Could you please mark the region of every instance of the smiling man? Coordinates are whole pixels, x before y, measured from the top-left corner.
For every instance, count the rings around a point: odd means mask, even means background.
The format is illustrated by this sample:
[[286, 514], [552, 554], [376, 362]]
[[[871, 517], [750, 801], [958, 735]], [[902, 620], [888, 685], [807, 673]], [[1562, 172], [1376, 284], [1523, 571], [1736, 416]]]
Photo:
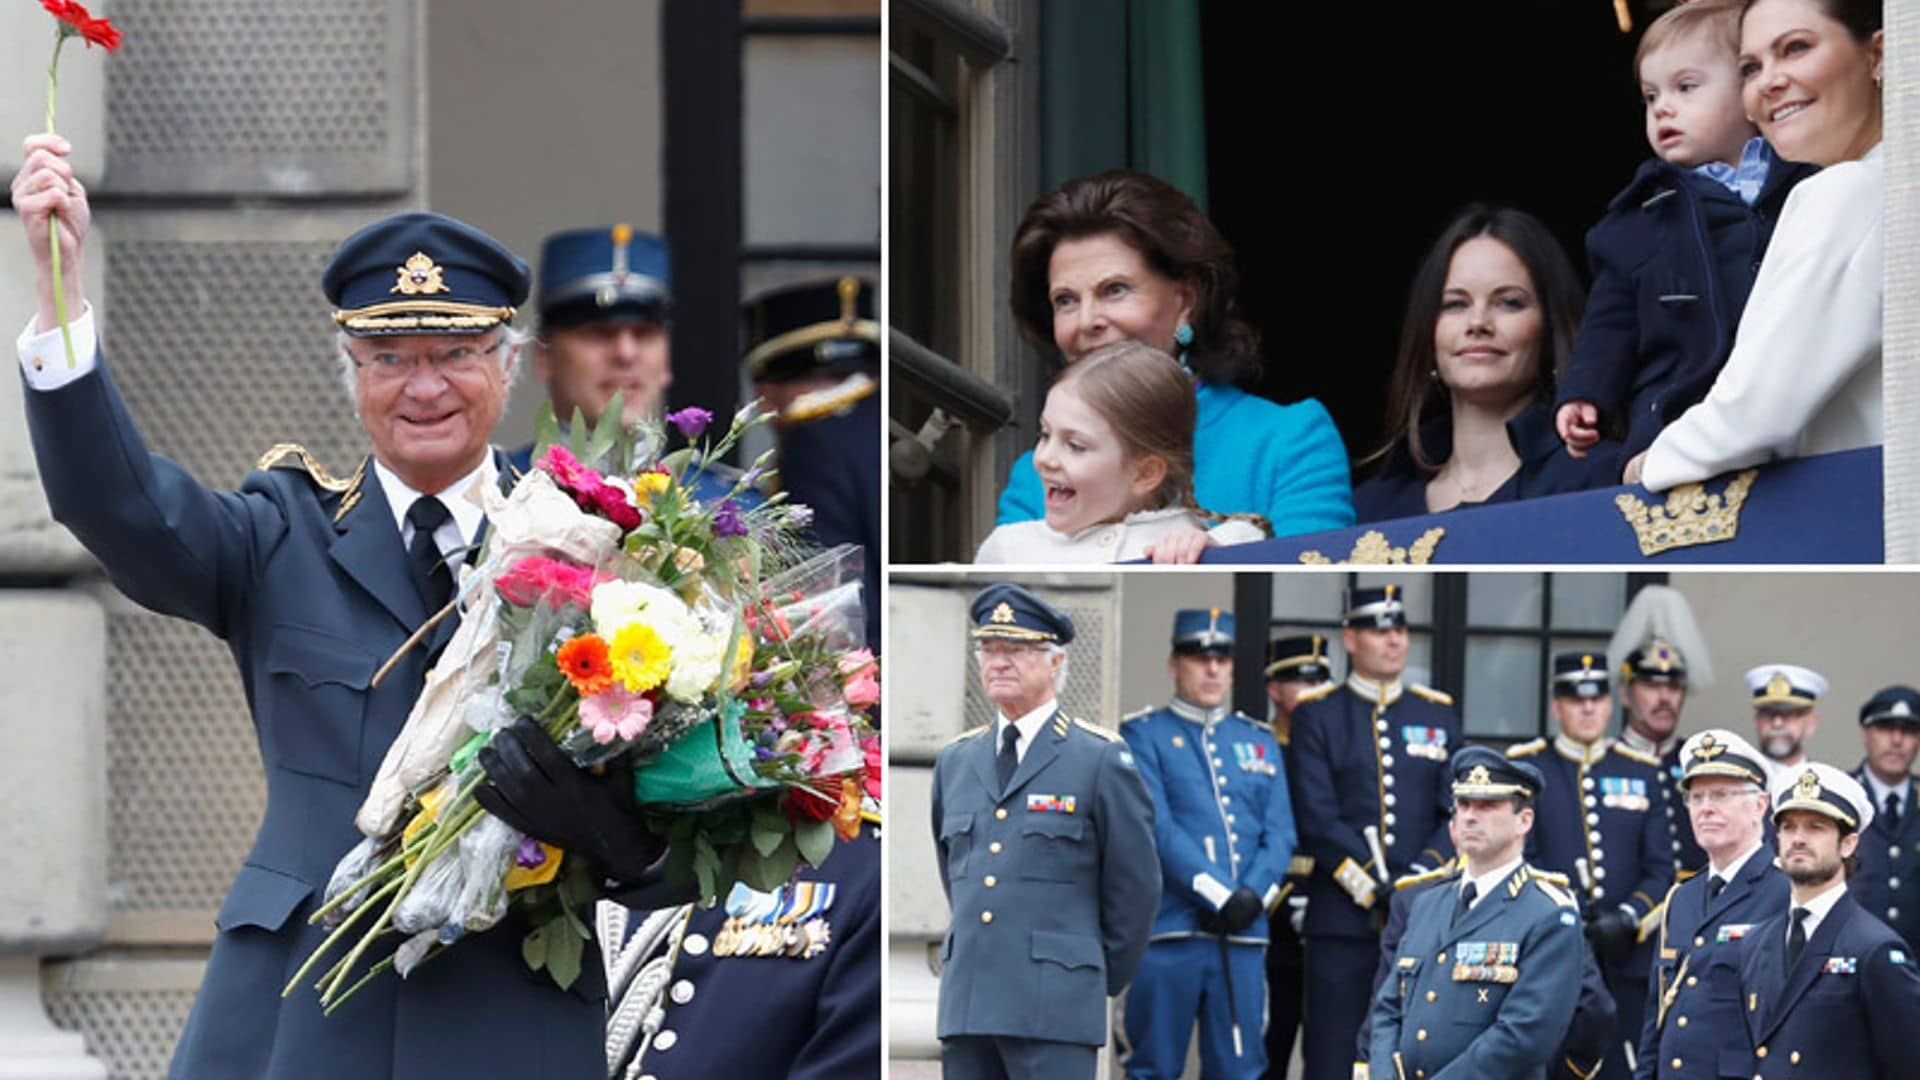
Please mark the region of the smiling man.
[[1913, 763], [1920, 750], [1920, 691], [1898, 684], [1879, 691], [1862, 706], [1859, 716], [1867, 757], [1853, 775], [1867, 788], [1876, 809], [1875, 821], [1863, 834], [1860, 850], [1861, 868], [1855, 884], [1862, 906], [1888, 923], [1911, 945], [1920, 942], [1920, 813], [1915, 813]]

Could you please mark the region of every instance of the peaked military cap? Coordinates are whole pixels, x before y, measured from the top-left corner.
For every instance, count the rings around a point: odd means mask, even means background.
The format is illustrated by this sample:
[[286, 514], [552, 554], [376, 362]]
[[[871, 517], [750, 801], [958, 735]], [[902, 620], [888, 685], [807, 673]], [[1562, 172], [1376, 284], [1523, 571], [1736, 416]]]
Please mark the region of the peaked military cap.
[[1874, 813], [1870, 798], [1859, 782], [1845, 772], [1826, 764], [1810, 761], [1801, 765], [1780, 769], [1772, 788], [1772, 815], [1777, 825], [1780, 815], [1791, 810], [1810, 810], [1833, 818], [1841, 825], [1843, 834], [1849, 831], [1864, 832], [1871, 823]]
[[1407, 626], [1403, 591], [1400, 586], [1390, 584], [1377, 587], [1354, 587], [1349, 590], [1344, 624], [1351, 628], [1387, 629]]
[[1552, 695], [1558, 697], [1591, 698], [1605, 696], [1610, 688], [1605, 655], [1592, 652], [1570, 652], [1555, 655], [1553, 662]]
[[1332, 675], [1326, 651], [1326, 638], [1318, 634], [1273, 639], [1268, 645], [1267, 658], [1264, 674], [1267, 678], [1281, 680], [1296, 679], [1315, 682], [1323, 681]]
[[1533, 765], [1523, 760], [1509, 758], [1489, 748], [1478, 746], [1469, 746], [1453, 754], [1450, 763], [1453, 795], [1457, 798], [1475, 798], [1480, 799], [1536, 796], [1544, 786], [1544, 775]]
[[548, 236], [543, 245], [540, 268], [538, 306], [543, 327], [562, 328], [609, 321], [665, 322], [671, 305], [669, 254], [666, 242], [657, 235], [636, 231], [629, 225], [624, 224], [562, 231]]
[[1906, 726], [1920, 726], [1920, 691], [1904, 685], [1896, 685], [1880, 690], [1862, 706], [1859, 714], [1861, 726], [1885, 723]]
[[1231, 654], [1234, 642], [1235, 622], [1233, 613], [1217, 608], [1205, 609], [1184, 609], [1177, 612], [1174, 619], [1171, 644], [1175, 652], [1226, 656]]
[[433, 212], [411, 212], [391, 216], [363, 227], [342, 242], [323, 273], [322, 283], [337, 325], [353, 336], [477, 333], [511, 320], [529, 292], [529, 273], [526, 263], [484, 232], [455, 219]]
[[1769, 782], [1767, 769], [1762, 756], [1754, 747], [1737, 734], [1725, 729], [1709, 729], [1689, 737], [1683, 745], [1680, 756], [1682, 773], [1679, 783], [1684, 790], [1696, 777], [1717, 776], [1749, 781], [1765, 789]]
[[1625, 678], [1686, 685], [1688, 675], [1684, 657], [1671, 643], [1655, 638], [1628, 653], [1622, 665], [1622, 673]]
[[1785, 664], [1767, 664], [1750, 669], [1745, 676], [1756, 709], [1776, 711], [1795, 711], [1812, 707], [1828, 688], [1827, 679], [1807, 668]]
[[1002, 583], [989, 586], [976, 595], [969, 610], [975, 626], [971, 632], [972, 638], [1067, 644], [1074, 639], [1074, 624], [1068, 616], [1019, 585]]
[[836, 279], [786, 286], [759, 295], [744, 306], [749, 350], [743, 362], [751, 379], [775, 382], [798, 377], [823, 368], [843, 368], [879, 364], [879, 324], [875, 321], [873, 285], [850, 275]]

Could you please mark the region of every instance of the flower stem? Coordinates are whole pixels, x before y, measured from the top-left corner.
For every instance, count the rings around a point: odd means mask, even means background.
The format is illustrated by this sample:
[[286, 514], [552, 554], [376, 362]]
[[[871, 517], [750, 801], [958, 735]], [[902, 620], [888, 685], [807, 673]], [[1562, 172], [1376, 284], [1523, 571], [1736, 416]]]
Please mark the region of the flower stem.
[[[49, 217], [49, 239], [53, 295], [56, 317], [60, 330], [69, 370], [77, 366], [65, 305], [59, 234], [59, 219], [57, 213]], [[67, 36], [64, 23], [60, 23], [56, 30], [56, 42], [48, 69], [46, 124], [48, 134], [55, 134], [55, 113], [57, 82], [57, 65], [61, 49]]]
[[318, 946], [283, 988], [282, 997], [289, 997], [323, 956], [333, 948], [365, 913], [374, 910], [375, 902], [387, 896], [400, 887], [402, 880], [396, 879], [375, 892], [361, 907], [357, 909]]

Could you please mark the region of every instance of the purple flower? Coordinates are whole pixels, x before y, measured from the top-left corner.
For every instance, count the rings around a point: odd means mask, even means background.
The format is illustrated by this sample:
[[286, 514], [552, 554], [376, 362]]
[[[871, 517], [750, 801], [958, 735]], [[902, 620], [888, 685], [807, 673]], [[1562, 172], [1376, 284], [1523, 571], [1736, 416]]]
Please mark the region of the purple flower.
[[729, 499], [721, 502], [714, 513], [714, 532], [717, 537], [737, 537], [747, 535], [748, 530], [735, 503]]
[[540, 866], [545, 862], [547, 857], [545, 852], [539, 844], [530, 837], [524, 837], [515, 856], [515, 864], [524, 869], [532, 869]]
[[666, 419], [688, 439], [696, 438], [704, 431], [713, 419], [713, 413], [693, 405], [679, 411], [667, 415]]
[[791, 526], [797, 529], [803, 529], [811, 525], [814, 518], [813, 511], [809, 507], [802, 505], [794, 505], [789, 508], [788, 521]]

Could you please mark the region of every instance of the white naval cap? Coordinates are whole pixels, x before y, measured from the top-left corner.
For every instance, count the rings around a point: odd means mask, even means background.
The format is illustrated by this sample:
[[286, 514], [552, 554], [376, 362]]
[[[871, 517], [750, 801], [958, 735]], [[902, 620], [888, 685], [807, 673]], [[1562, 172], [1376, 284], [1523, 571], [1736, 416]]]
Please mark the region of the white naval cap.
[[1808, 708], [1827, 692], [1829, 685], [1824, 677], [1808, 668], [1787, 664], [1766, 664], [1750, 669], [1746, 674], [1745, 679], [1753, 698], [1754, 707], [1793, 710]]
[[1800, 765], [1779, 768], [1771, 792], [1774, 819], [1777, 823], [1779, 815], [1790, 810], [1808, 810], [1829, 816], [1841, 824], [1843, 831], [1864, 832], [1873, 821], [1874, 811], [1871, 800], [1861, 784], [1844, 771], [1822, 763], [1808, 761]]

